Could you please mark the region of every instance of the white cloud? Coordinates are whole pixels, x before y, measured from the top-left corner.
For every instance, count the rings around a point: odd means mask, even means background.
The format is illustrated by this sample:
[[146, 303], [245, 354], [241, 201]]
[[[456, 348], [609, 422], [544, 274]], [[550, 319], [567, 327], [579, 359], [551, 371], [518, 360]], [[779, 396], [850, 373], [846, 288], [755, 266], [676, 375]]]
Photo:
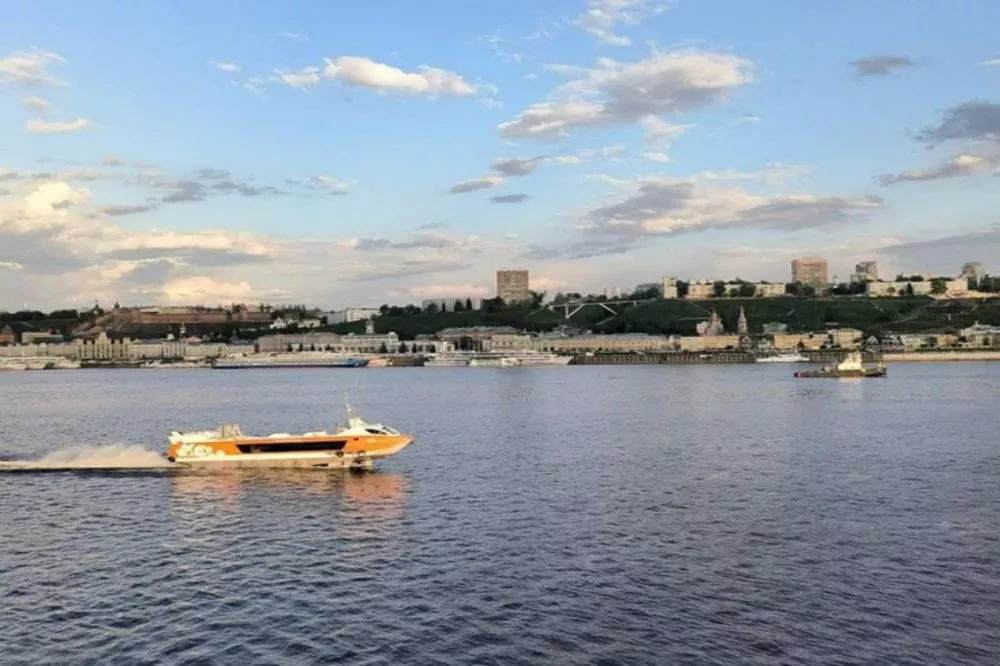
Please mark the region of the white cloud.
[[616, 24], [634, 26], [641, 23], [646, 14], [660, 14], [668, 8], [668, 3], [656, 0], [590, 0], [586, 11], [572, 23], [597, 38], [601, 43], [611, 46], [625, 46], [633, 43], [629, 37], [614, 33]]
[[24, 96], [19, 101], [22, 106], [29, 109], [37, 111], [44, 111], [50, 108], [51, 104], [47, 99], [37, 96]]
[[337, 58], [324, 60], [323, 76], [350, 86], [358, 86], [380, 91], [418, 94], [464, 96], [476, 93], [476, 87], [468, 83], [457, 73], [442, 69], [425, 66], [421, 66], [418, 72], [407, 72], [392, 66], [376, 62], [368, 58], [351, 56], [342, 56]]
[[23, 233], [59, 227], [71, 216], [69, 208], [87, 202], [91, 197], [90, 191], [84, 188], [75, 188], [66, 182], [56, 181], [43, 181], [35, 183], [26, 183], [21, 186], [21, 198], [6, 202], [0, 202], [0, 230], [5, 230]]
[[467, 192], [494, 187], [502, 183], [504, 178], [497, 176], [487, 176], [481, 178], [468, 180], [457, 183], [450, 188], [450, 193], [455, 194]]
[[668, 155], [662, 152], [657, 152], [643, 152], [639, 156], [648, 161], [660, 163], [670, 163], [672, 160]]
[[294, 41], [303, 42], [308, 41], [309, 38], [305, 35], [300, 33], [287, 32], [282, 33], [282, 37]]
[[318, 67], [311, 66], [302, 68], [298, 70], [289, 72], [276, 71], [276, 78], [279, 82], [291, 87], [303, 90], [316, 85], [320, 83], [320, 71]]
[[409, 296], [422, 299], [447, 298], [451, 297], [462, 298], [473, 296], [487, 297], [491, 290], [486, 286], [467, 283], [458, 283], [438, 284], [434, 283], [415, 286], [396, 292], [401, 296]]
[[340, 195], [348, 193], [350, 188], [350, 181], [325, 175], [319, 175], [311, 177], [310, 182], [318, 186], [331, 194], [335, 194]]
[[841, 224], [860, 218], [882, 207], [883, 201], [875, 196], [837, 197], [797, 194], [764, 196], [737, 189], [704, 185], [692, 179], [687, 180], [655, 177], [638, 180], [630, 192], [614, 202], [588, 210], [583, 217], [583, 227], [593, 232], [635, 237], [659, 236], [721, 228], [755, 228], [791, 231]]
[[135, 303], [213, 303], [234, 301], [285, 300], [316, 302], [350, 295], [352, 299], [384, 299], [388, 291], [411, 285], [419, 278], [471, 272], [482, 264], [515, 256], [506, 240], [422, 232], [398, 239], [370, 238], [286, 240], [265, 235], [218, 230], [187, 232], [154, 229], [138, 230], [118, 226], [101, 209], [110, 207], [94, 200], [88, 190], [39, 176], [9, 178], [12, 172], [2, 172], [5, 187], [13, 188], [9, 196], [0, 198], [0, 259], [6, 271], [16, 265], [24, 281], [0, 280], [0, 302], [31, 300], [50, 309], [99, 299]]
[[213, 65], [218, 69], [225, 72], [236, 72], [240, 71], [240, 67], [237, 63], [233, 62], [214, 62]]
[[692, 125], [681, 125], [668, 123], [655, 116], [648, 116], [640, 121], [644, 129], [644, 135], [646, 142], [651, 144], [674, 139], [684, 134]]
[[166, 281], [160, 291], [165, 302], [169, 304], [213, 303], [279, 300], [288, 298], [288, 292], [280, 289], [261, 289], [253, 287], [246, 281], [232, 282], [221, 281], [208, 276], [195, 276]]
[[980, 66], [993, 67], [1000, 67], [1000, 58], [992, 59], [984, 61], [979, 63]]
[[680, 131], [653, 120], [665, 115], [673, 115], [721, 103], [727, 99], [728, 91], [753, 81], [750, 61], [728, 54], [689, 50], [669, 53], [655, 53], [648, 59], [624, 65], [610, 58], [601, 58], [594, 69], [572, 71], [578, 77], [556, 88], [548, 100], [531, 105], [520, 114], [498, 126], [498, 131], [503, 138], [560, 139], [573, 129], [644, 123], [648, 134], [662, 138]]
[[878, 181], [884, 186], [888, 186], [903, 182], [918, 182], [958, 177], [996, 170], [1000, 167], [1000, 159], [971, 154], [961, 154], [948, 159], [943, 163], [929, 169], [904, 171], [896, 174], [885, 174], [879, 177]]
[[23, 264], [15, 262], [0, 261], [0, 270], [20, 270], [24, 268]]
[[25, 128], [28, 132], [35, 133], [63, 133], [79, 131], [88, 128], [91, 124], [88, 119], [80, 117], [72, 121], [56, 121], [48, 122], [41, 119], [31, 119], [26, 122]]
[[265, 94], [264, 80], [256, 77], [248, 80], [242, 84], [240, 84], [240, 87], [255, 95], [263, 97]]
[[768, 186], [775, 187], [782, 187], [793, 181], [803, 179], [813, 172], [812, 168], [804, 165], [771, 162], [766, 164], [762, 170], [751, 172], [743, 172], [729, 169], [720, 171], [705, 171], [695, 174], [691, 179], [698, 181], [722, 181], [745, 180], [758, 180]]
[[584, 164], [595, 160], [604, 159], [615, 161], [626, 151], [624, 145], [613, 145], [595, 149], [583, 149], [574, 153], [555, 155], [539, 158], [543, 161], [558, 166], [568, 166]]
[[0, 83], [8, 83], [20, 86], [55, 85], [64, 85], [66, 84], [49, 73], [48, 67], [53, 64], [62, 64], [66, 62], [65, 58], [56, 53], [33, 49], [29, 51], [16, 51], [5, 57], [0, 59]]

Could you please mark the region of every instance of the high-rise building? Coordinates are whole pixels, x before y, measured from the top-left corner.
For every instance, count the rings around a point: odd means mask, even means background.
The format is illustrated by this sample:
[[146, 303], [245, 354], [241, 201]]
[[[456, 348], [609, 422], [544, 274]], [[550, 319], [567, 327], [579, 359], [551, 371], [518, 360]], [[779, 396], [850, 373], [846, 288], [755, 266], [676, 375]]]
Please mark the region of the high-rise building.
[[977, 262], [967, 262], [962, 266], [961, 277], [974, 278], [977, 282], [981, 280], [987, 275], [981, 263]]
[[674, 299], [678, 298], [678, 279], [672, 276], [662, 277], [661, 284], [661, 296], [665, 299]]
[[876, 261], [865, 261], [856, 264], [854, 273], [852, 276], [852, 282], [859, 283], [878, 281], [879, 277]]
[[805, 257], [795, 259], [791, 262], [792, 276], [792, 282], [796, 282], [819, 289], [825, 288], [829, 286], [828, 269], [828, 265], [825, 259], [813, 257]]
[[526, 270], [498, 270], [496, 273], [496, 296], [506, 303], [513, 302], [526, 301], [531, 299], [531, 295], [529, 287], [529, 272]]

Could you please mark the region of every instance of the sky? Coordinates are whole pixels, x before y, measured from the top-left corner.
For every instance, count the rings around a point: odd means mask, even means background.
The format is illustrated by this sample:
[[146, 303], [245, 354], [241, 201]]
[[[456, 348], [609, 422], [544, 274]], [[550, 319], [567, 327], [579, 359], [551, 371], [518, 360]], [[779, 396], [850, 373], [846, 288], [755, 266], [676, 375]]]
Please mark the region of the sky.
[[599, 292], [609, 286], [629, 287], [662, 278], [788, 280], [793, 257], [820, 256], [829, 260], [831, 275], [845, 281], [858, 261], [877, 260], [883, 275], [927, 271], [952, 276], [969, 260], [1000, 274], [1000, 4], [994, 0], [845, 0], [838, 2], [707, 0], [458, 0], [345, 2], [237, 0], [142, 2], [45, 0], [8, 4], [0, 21], [0, 309], [82, 307], [94, 304], [167, 305], [245, 302], [304, 303], [330, 309], [493, 294], [496, 269], [524, 267], [537, 291]]

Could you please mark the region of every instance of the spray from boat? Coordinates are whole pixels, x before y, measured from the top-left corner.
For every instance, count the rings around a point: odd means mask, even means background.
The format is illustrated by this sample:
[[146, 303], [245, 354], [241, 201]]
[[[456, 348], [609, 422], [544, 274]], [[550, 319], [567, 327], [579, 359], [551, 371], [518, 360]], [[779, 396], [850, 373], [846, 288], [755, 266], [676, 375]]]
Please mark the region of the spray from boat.
[[111, 444], [96, 446], [77, 446], [61, 449], [50, 453], [37, 460], [14, 460], [0, 461], [0, 471], [21, 470], [37, 470], [41, 471], [60, 470], [99, 470], [122, 469], [164, 469], [175, 467], [159, 453], [134, 444]]

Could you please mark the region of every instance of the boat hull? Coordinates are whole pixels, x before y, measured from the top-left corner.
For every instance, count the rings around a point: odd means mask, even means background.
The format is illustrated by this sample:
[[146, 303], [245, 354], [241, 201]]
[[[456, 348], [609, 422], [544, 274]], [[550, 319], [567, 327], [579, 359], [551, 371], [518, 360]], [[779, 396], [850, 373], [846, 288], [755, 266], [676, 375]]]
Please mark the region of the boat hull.
[[800, 371], [794, 374], [794, 378], [877, 378], [886, 376], [886, 368], [866, 368], [861, 370]]
[[341, 469], [352, 468], [370, 468], [374, 460], [396, 454], [412, 442], [412, 438], [405, 435], [340, 436], [274, 438], [247, 438], [183, 442], [171, 442], [165, 458], [170, 462], [191, 467], [300, 467]]

